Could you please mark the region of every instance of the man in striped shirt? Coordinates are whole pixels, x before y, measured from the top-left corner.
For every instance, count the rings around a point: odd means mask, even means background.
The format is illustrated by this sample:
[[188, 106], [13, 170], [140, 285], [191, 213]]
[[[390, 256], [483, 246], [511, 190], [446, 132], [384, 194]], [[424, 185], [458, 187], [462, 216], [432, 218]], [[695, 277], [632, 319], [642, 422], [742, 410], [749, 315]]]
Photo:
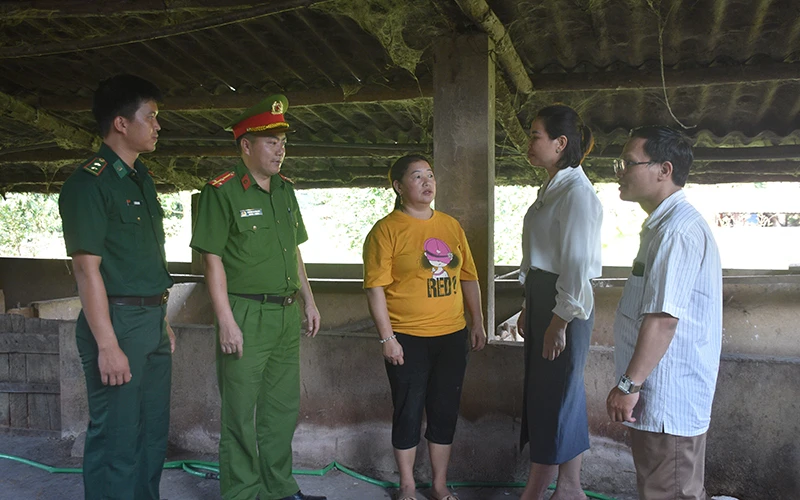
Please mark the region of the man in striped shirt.
[[683, 190], [693, 159], [690, 139], [678, 131], [660, 125], [635, 129], [614, 166], [619, 181], [620, 199], [639, 203], [648, 215], [642, 227], [640, 247], [617, 310], [614, 327], [616, 372], [620, 383], [609, 392], [606, 409], [612, 421], [625, 423], [630, 429], [639, 496], [642, 500], [705, 499], [704, 472], [706, 440], [720, 359], [722, 328], [722, 272], [717, 246], [706, 221], [686, 199]]

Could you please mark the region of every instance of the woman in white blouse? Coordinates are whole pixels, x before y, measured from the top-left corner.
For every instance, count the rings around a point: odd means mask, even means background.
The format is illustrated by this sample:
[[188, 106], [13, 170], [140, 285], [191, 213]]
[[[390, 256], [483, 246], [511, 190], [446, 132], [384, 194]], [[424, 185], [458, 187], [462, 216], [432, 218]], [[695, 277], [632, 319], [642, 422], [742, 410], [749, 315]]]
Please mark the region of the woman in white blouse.
[[517, 325], [525, 338], [525, 376], [520, 447], [530, 442], [531, 471], [521, 500], [540, 500], [556, 474], [558, 478], [554, 499], [585, 499], [580, 482], [581, 456], [589, 447], [588, 424], [584, 384], [584, 372], [594, 320], [594, 298], [590, 280], [601, 275], [601, 241], [602, 207], [593, 187], [580, 165], [593, 146], [592, 133], [573, 109], [563, 105], [552, 105], [539, 111], [531, 126], [528, 159], [533, 166], [544, 168], [549, 176], [524, 218], [522, 243], [523, 257], [519, 277], [525, 288], [525, 302]]

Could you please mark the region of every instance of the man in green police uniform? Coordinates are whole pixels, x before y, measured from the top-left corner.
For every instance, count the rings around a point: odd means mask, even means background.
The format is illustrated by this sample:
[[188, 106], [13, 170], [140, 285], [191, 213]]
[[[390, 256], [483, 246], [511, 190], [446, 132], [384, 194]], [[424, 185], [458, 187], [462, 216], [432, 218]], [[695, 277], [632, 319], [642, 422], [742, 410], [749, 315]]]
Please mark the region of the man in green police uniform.
[[59, 204], [67, 253], [71, 256], [82, 307], [76, 326], [76, 339], [86, 379], [90, 418], [84, 450], [83, 473], [86, 499], [158, 500], [160, 478], [166, 453], [169, 415], [172, 352], [175, 346], [174, 335], [166, 320], [166, 291], [173, 283], [166, 266], [162, 215], [153, 180], [137, 155], [154, 150], [160, 128], [157, 119], [160, 91], [152, 83], [131, 75], [119, 75], [101, 83], [93, 97], [93, 113], [105, 140], [99, 151], [71, 175], [62, 188]]
[[233, 131], [242, 158], [233, 169], [210, 181], [201, 192], [191, 246], [203, 255], [206, 280], [217, 320], [217, 373], [221, 399], [220, 480], [222, 497], [227, 500], [276, 500], [322, 500], [326, 497], [303, 495], [292, 475], [292, 439], [296, 425], [300, 399], [299, 348], [301, 321], [297, 295], [304, 299], [305, 335], [313, 337], [319, 331], [320, 318], [307, 278], [298, 245], [308, 239], [291, 181], [279, 174], [285, 154], [286, 131], [290, 128], [283, 118], [289, 103], [283, 95], [274, 95], [247, 110], [226, 129]]

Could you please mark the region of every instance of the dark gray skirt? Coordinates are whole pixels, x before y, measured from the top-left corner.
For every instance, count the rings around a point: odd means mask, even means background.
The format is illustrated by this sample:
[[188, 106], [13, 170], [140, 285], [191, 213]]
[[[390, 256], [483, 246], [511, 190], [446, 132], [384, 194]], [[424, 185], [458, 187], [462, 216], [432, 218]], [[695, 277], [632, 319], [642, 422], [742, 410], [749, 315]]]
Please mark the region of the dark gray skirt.
[[555, 304], [556, 290], [555, 286], [558, 275], [540, 270], [531, 270], [526, 277], [525, 364], [522, 425], [520, 439], [520, 450], [529, 442], [531, 462], [552, 465], [565, 463], [589, 449], [588, 422], [584, 381], [584, 368], [586, 363], [594, 320], [594, 309], [587, 320], [574, 319], [568, 324], [565, 349], [553, 362], [542, 357], [543, 341], [544, 334], [551, 321]]

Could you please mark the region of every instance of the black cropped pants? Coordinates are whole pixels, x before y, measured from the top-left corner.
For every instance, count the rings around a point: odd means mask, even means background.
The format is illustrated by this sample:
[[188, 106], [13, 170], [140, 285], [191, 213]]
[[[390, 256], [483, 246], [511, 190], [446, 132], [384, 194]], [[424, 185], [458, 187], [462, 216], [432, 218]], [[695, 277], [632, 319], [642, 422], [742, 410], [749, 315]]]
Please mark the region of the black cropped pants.
[[468, 352], [467, 328], [454, 333], [433, 337], [420, 337], [395, 332], [404, 352], [404, 365], [396, 365], [386, 362], [386, 369], [391, 388], [394, 409], [392, 433], [392, 443], [395, 449], [409, 449], [419, 445], [423, 410], [427, 416], [426, 440], [432, 443], [446, 445], [452, 444], [457, 421]]

